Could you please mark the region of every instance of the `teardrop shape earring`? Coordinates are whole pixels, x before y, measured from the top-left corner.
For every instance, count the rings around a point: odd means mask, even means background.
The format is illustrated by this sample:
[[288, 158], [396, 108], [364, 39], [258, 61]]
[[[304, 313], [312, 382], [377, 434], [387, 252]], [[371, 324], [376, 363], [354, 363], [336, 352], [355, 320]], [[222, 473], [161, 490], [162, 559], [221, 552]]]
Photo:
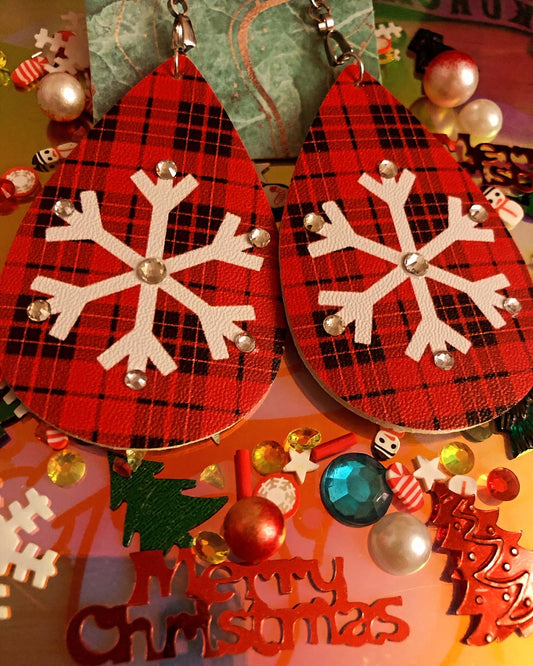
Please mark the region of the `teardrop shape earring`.
[[382, 425], [424, 432], [461, 430], [491, 420], [523, 398], [531, 388], [533, 360], [533, 311], [529, 273], [512, 239], [475, 184], [450, 155], [385, 88], [363, 71], [362, 63], [336, 28], [329, 7], [321, 0], [311, 0], [310, 12], [324, 38], [329, 62], [334, 65], [356, 60], [345, 68], [323, 102], [301, 150], [290, 187], [280, 233], [280, 262], [283, 294], [289, 326], [301, 356], [316, 379], [346, 407]]
[[0, 361], [4, 378], [25, 405], [39, 417], [76, 438], [115, 448], [162, 448], [211, 437], [245, 417], [265, 395], [279, 367], [284, 333], [284, 319], [279, 293], [277, 232], [271, 211], [251, 161], [234, 128], [209, 85], [185, 54], [196, 44], [186, 1], [167, 2], [173, 18], [173, 56], [135, 86], [94, 128], [58, 170], [27, 215], [12, 246], [0, 285]]

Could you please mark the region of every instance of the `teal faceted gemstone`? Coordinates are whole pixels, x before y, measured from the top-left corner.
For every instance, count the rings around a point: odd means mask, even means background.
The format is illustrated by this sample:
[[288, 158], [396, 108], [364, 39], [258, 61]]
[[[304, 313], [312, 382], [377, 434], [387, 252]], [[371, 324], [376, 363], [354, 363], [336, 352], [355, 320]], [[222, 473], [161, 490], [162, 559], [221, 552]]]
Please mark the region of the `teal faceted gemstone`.
[[330, 463], [322, 476], [320, 489], [322, 501], [330, 514], [338, 521], [348, 526], [359, 527], [370, 525], [376, 522], [385, 515], [391, 502], [393, 494], [385, 479], [386, 468], [369, 455], [362, 453], [349, 453], [338, 456]]

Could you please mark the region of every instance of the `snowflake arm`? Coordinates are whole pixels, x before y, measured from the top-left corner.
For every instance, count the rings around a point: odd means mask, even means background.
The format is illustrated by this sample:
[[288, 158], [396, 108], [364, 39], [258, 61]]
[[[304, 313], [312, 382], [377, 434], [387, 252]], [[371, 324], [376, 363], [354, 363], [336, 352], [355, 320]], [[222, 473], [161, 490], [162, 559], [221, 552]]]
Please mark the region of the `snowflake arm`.
[[414, 252], [416, 249], [413, 237], [405, 211], [405, 204], [416, 177], [413, 173], [408, 170], [403, 170], [398, 180], [394, 178], [383, 178], [381, 183], [365, 173], [359, 178], [358, 182], [364, 187], [386, 203], [389, 207], [402, 253]]
[[400, 252], [360, 235], [355, 232], [337, 204], [333, 201], [325, 202], [322, 207], [330, 220], [330, 224], [325, 224], [319, 232], [325, 239], [310, 243], [308, 247], [310, 255], [314, 257], [322, 256], [341, 249], [350, 248], [355, 248], [393, 263], [398, 263], [400, 258]]
[[342, 306], [336, 314], [348, 325], [355, 321], [354, 343], [371, 344], [372, 334], [373, 308], [376, 303], [406, 279], [405, 273], [401, 267], [397, 267], [373, 284], [370, 288], [363, 292], [335, 291], [320, 291], [317, 302], [321, 305], [329, 305]]
[[228, 263], [252, 270], [259, 271], [263, 263], [263, 258], [246, 252], [251, 249], [248, 234], [234, 235], [242, 219], [237, 216], [227, 212], [212, 243], [206, 246], [200, 247], [169, 259], [166, 262], [167, 269], [170, 274], [213, 260]]

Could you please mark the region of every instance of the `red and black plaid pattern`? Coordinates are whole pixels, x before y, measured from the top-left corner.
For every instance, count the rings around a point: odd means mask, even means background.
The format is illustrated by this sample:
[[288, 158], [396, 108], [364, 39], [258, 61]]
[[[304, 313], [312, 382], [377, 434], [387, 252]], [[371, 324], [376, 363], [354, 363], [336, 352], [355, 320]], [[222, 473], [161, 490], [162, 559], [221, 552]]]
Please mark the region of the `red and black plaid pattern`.
[[507, 325], [495, 330], [469, 296], [428, 278], [427, 282], [438, 317], [471, 341], [472, 346], [466, 355], [449, 347], [456, 364], [450, 372], [437, 369], [429, 346], [418, 363], [404, 354], [421, 318], [409, 278], [375, 305], [371, 345], [354, 344], [354, 323], [350, 324], [343, 335], [332, 337], [323, 330], [323, 319], [341, 308], [317, 304], [320, 290], [363, 292], [394, 268], [393, 264], [351, 247], [312, 259], [307, 246], [323, 237], [303, 228], [303, 216], [312, 211], [323, 213], [321, 206], [328, 201], [335, 201], [356, 233], [400, 251], [400, 247], [388, 205], [357, 183], [363, 172], [380, 181], [377, 164], [387, 158], [417, 176], [404, 207], [418, 251], [448, 226], [447, 196], [458, 197], [463, 203], [463, 215], [474, 202], [491, 208], [479, 190], [449, 154], [394, 97], [368, 75], [360, 87], [353, 85], [358, 73], [352, 66], [343, 72], [325, 100], [311, 128], [297, 163], [283, 219], [280, 240], [282, 287], [289, 324], [300, 353], [319, 382], [352, 409], [377, 421], [421, 431], [458, 430], [486, 421], [507, 410], [527, 393], [532, 384], [533, 350], [533, 312], [531, 283], [524, 260], [494, 211], [482, 227], [494, 229], [495, 242], [456, 242], [429, 263], [472, 281], [503, 273], [511, 285], [500, 293], [520, 299], [523, 309], [516, 319], [501, 309]]
[[[144, 79], [111, 110], [63, 164], [31, 208], [15, 240], [3, 274], [0, 295], [0, 337], [2, 374], [23, 402], [39, 417], [79, 438], [112, 447], [164, 447], [201, 439], [224, 429], [246, 416], [265, 395], [279, 367], [284, 335], [284, 321], [279, 288], [276, 226], [252, 162], [214, 93], [190, 61], [183, 58], [181, 79], [172, 78], [173, 61], [168, 61]], [[200, 185], [170, 213], [163, 259], [211, 244], [227, 211], [242, 218], [237, 235], [259, 226], [271, 232], [270, 246], [248, 250], [265, 259], [260, 272], [214, 260], [172, 275], [175, 279], [211, 305], [252, 305], [257, 319], [236, 323], [255, 337], [256, 351], [244, 355], [228, 340], [229, 359], [213, 361], [197, 316], [159, 289], [153, 333], [176, 362], [178, 370], [165, 377], [149, 363], [147, 388], [135, 392], [125, 386], [126, 359], [106, 372], [96, 357], [134, 327], [139, 293], [138, 286], [87, 304], [67, 339], [61, 342], [48, 334], [56, 316], [41, 324], [28, 321], [25, 308], [35, 297], [47, 298], [29, 288], [38, 274], [82, 287], [132, 270], [92, 241], [45, 242], [46, 229], [67, 224], [51, 212], [56, 199], [71, 199], [80, 211], [80, 191], [96, 191], [104, 228], [144, 257], [153, 208], [130, 179], [141, 168], [156, 181], [154, 166], [162, 159], [172, 160], [179, 166], [176, 181], [191, 173]]]

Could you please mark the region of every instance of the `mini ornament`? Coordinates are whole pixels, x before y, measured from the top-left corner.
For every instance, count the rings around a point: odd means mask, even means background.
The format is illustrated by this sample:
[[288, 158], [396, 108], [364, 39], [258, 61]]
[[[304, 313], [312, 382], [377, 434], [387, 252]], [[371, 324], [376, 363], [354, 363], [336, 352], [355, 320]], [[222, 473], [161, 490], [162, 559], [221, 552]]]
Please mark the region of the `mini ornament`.
[[371, 446], [371, 451], [376, 458], [381, 461], [389, 459], [398, 453], [400, 446], [400, 441], [398, 435], [393, 432], [383, 430], [379, 430], [375, 437]]
[[424, 91], [427, 97], [438, 106], [454, 108], [463, 104], [475, 93], [479, 79], [479, 70], [474, 60], [465, 53], [453, 49], [443, 51], [430, 61], [424, 73], [423, 80]]
[[[95, 127], [59, 167], [27, 215], [12, 246], [0, 286], [0, 363], [6, 380], [37, 417], [76, 438], [114, 448], [162, 448], [205, 439], [245, 418], [265, 395], [279, 369], [284, 337], [284, 317], [280, 300], [276, 225], [253, 165], [229, 119], [208, 84], [187, 57], [176, 53], [180, 76], [175, 78], [175, 61], [173, 57], [140, 82]], [[36, 321], [27, 318], [26, 308], [37, 301], [47, 302], [51, 314]], [[60, 72], [47, 77], [71, 76]]]
[[109, 451], [108, 456], [111, 481], [111, 509], [116, 510], [125, 502], [127, 506], [124, 524], [123, 543], [125, 547], [130, 545], [134, 532], [138, 532], [140, 536], [140, 550], [162, 550], [164, 554], [174, 545], [185, 548], [191, 547], [193, 540], [188, 530], [201, 524], [222, 508], [228, 500], [227, 496], [213, 497], [195, 497], [181, 494], [185, 491], [196, 487], [196, 481], [188, 479], [153, 478], [165, 468], [163, 463], [144, 460], [135, 472], [128, 476], [115, 472], [114, 464], [118, 454]]
[[436, 546], [439, 551], [450, 553], [454, 572], [453, 577], [457, 582], [457, 590], [460, 600], [455, 610], [456, 614], [472, 616], [471, 630], [464, 639], [468, 645], [484, 645], [507, 638], [515, 631], [525, 637], [533, 635], [533, 552], [518, 545], [521, 533], [507, 531], [497, 525], [499, 510], [484, 511], [474, 506], [475, 497], [463, 497], [452, 492], [442, 484], [436, 484], [433, 495], [434, 505], [431, 520], [438, 528]]
[[429, 492], [432, 488], [435, 481], [443, 480], [447, 479], [446, 474], [440, 471], [439, 466], [440, 458], [438, 457], [429, 460], [421, 455], [417, 455], [413, 462], [417, 468], [414, 473], [414, 477], [419, 480], [425, 492]]
[[394, 575], [410, 575], [422, 569], [430, 558], [432, 547], [432, 540], [430, 532], [424, 523], [412, 515], [404, 513], [390, 513], [382, 518], [371, 528], [368, 538], [368, 548], [370, 556], [376, 565], [388, 573]]
[[37, 92], [37, 101], [40, 108], [50, 119], [59, 122], [68, 122], [76, 119], [83, 113], [85, 106], [85, 93], [83, 87], [76, 77], [64, 72], [49, 73], [43, 78], [38, 87]]
[[[298, 350], [318, 382], [345, 406], [382, 426], [420, 432], [452, 432], [486, 422], [518, 402], [531, 389], [533, 360], [533, 303], [530, 298], [531, 280], [516, 245], [473, 182], [452, 157], [383, 86], [352, 64], [341, 72], [314, 120], [297, 162], [280, 231], [280, 264], [287, 319]], [[514, 318], [504, 305], [509, 297], [522, 304], [521, 314]], [[323, 219], [323, 224], [307, 224], [310, 219]]]
[[388, 467], [385, 476], [387, 483], [398, 500], [407, 511], [413, 512], [422, 508], [424, 504], [424, 496], [421, 486], [419, 482], [405, 465], [399, 462], [395, 462]]
[[510, 232], [517, 224], [523, 220], [524, 216], [524, 210], [520, 204], [510, 199], [499, 189], [495, 187], [487, 187], [482, 191], [493, 208], [497, 211], [500, 218]]
[[491, 100], [487, 99], [477, 99], [468, 103], [459, 111], [458, 118], [458, 123], [461, 131], [470, 134], [472, 140], [477, 143], [483, 140], [489, 140], [495, 137], [501, 129], [503, 122], [503, 118], [501, 110], [497, 104]]

